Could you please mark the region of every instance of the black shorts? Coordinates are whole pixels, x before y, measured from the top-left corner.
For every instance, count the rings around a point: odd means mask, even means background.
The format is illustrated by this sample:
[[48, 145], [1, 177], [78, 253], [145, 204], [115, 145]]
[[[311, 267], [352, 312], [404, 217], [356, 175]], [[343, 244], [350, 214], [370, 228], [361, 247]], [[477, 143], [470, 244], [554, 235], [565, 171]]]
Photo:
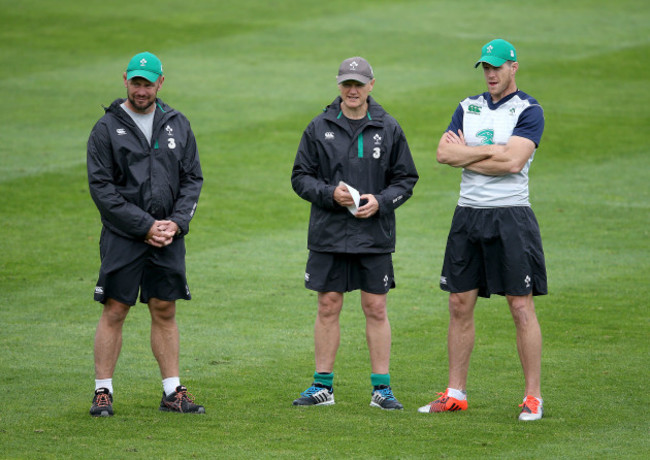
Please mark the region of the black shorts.
[[441, 290], [456, 293], [464, 292], [479, 288], [479, 296], [489, 298], [491, 294], [504, 295], [547, 295], [547, 280], [544, 256], [538, 222], [531, 208], [526, 206], [518, 207], [489, 208], [483, 209], [458, 206], [455, 210], [447, 243], [440, 283]]
[[104, 304], [109, 297], [130, 306], [135, 305], [140, 290], [140, 302], [147, 303], [152, 298], [168, 301], [180, 299], [191, 300], [191, 295], [187, 285], [185, 267], [185, 246], [183, 238], [176, 239], [168, 247], [156, 248], [143, 242], [122, 237], [103, 227], [100, 240], [100, 252], [101, 264], [98, 281], [95, 289], [94, 300]]
[[390, 289], [395, 287], [394, 274], [391, 254], [350, 254], [326, 253], [310, 251], [306, 267], [305, 278], [305, 287], [318, 292], [348, 292], [360, 289], [371, 294], [386, 294]]

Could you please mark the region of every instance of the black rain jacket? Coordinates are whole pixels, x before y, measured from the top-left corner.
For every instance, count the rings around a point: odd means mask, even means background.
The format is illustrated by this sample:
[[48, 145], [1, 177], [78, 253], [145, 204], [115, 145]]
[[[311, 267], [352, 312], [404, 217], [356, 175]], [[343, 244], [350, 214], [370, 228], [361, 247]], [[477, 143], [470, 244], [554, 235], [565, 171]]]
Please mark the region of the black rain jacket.
[[[311, 208], [308, 237], [308, 249], [319, 252], [364, 254], [369, 253], [391, 253], [395, 251], [395, 209], [412, 196], [413, 189], [419, 177], [404, 134], [398, 122], [369, 96], [368, 122], [356, 132], [352, 131], [340, 108], [341, 98], [337, 97], [323, 112], [312, 120], [304, 132], [296, 155], [291, 178], [292, 187], [299, 196], [311, 203]], [[359, 190], [359, 194], [374, 194], [379, 204], [379, 211], [368, 219], [356, 219], [347, 209], [334, 201], [333, 194], [340, 180]]]
[[117, 99], [105, 110], [105, 114], [95, 125], [91, 132], [87, 146], [87, 165], [90, 193], [100, 213], [102, 224], [111, 231], [128, 238], [143, 240], [155, 220], [172, 220], [180, 227], [182, 236], [189, 232], [189, 223], [195, 212], [203, 180], [195, 138], [188, 120], [184, 115], [157, 99], [153, 124], [151, 146], [132, 119], [120, 106], [125, 99]]

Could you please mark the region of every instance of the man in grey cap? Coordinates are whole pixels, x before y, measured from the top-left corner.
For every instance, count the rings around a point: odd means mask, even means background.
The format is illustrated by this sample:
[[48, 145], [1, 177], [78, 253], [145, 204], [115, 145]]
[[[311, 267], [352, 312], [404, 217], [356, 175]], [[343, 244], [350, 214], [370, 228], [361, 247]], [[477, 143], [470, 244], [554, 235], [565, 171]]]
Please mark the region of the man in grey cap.
[[103, 226], [99, 245], [101, 265], [93, 299], [104, 305], [96, 331], [94, 348], [95, 366], [95, 393], [90, 411], [91, 416], [104, 417], [113, 416], [113, 375], [122, 346], [122, 328], [128, 313], [137, 300], [147, 304], [151, 317], [151, 348], [161, 371], [163, 392], [159, 410], [175, 412], [204, 413], [204, 407], [196, 404], [179, 378], [179, 332], [175, 317], [177, 299], [191, 300], [185, 272], [185, 236], [195, 212], [203, 180], [196, 142], [188, 120], [183, 114], [164, 103], [157, 95], [164, 81], [162, 63], [153, 53], [143, 52], [132, 57], [123, 76], [127, 97], [117, 99], [109, 106], [90, 134], [87, 147], [87, 165], [90, 193], [100, 213]]
[[387, 313], [387, 292], [395, 286], [392, 259], [395, 248], [395, 210], [412, 195], [418, 176], [405, 136], [399, 124], [369, 95], [375, 84], [374, 73], [369, 63], [362, 57], [351, 57], [340, 64], [337, 80], [340, 95], [319, 115], [313, 119], [304, 132], [296, 155], [291, 178], [293, 188], [297, 194], [311, 204], [308, 244], [309, 253], [305, 276], [305, 287], [318, 293], [318, 306], [314, 329], [315, 355], [315, 371], [312, 385], [292, 403], [297, 406], [334, 405], [333, 385], [335, 357], [340, 343], [339, 319], [345, 292], [361, 289], [361, 306], [366, 318], [366, 335], [371, 365], [371, 406], [391, 410], [404, 408], [392, 393], [389, 370], [391, 331]]

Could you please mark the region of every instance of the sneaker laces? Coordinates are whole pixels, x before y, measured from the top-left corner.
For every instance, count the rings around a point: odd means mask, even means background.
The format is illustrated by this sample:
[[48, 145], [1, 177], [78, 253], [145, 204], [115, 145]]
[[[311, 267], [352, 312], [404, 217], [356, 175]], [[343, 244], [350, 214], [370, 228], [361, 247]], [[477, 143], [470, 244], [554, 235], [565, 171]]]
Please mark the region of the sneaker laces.
[[97, 396], [96, 403], [97, 407], [101, 407], [110, 406], [110, 402], [109, 395], [105, 393], [98, 393]]
[[375, 391], [379, 393], [382, 397], [388, 400], [396, 400], [392, 392], [392, 390], [390, 386], [386, 386], [386, 387], [376, 389]]
[[177, 391], [176, 397], [179, 401], [179, 402], [183, 401], [187, 401], [191, 403], [194, 403], [194, 396], [191, 394], [185, 389], [178, 392]]
[[537, 413], [539, 408], [540, 402], [536, 397], [528, 395], [530, 396], [525, 397], [527, 398], [518, 406], [523, 408], [522, 411], [528, 411], [532, 413]]
[[182, 387], [180, 390], [175, 392], [173, 401], [163, 397], [163, 404], [168, 407], [174, 410], [183, 412], [187, 409], [183, 407], [184, 402], [187, 405], [194, 404], [194, 396], [188, 392], [186, 388]]
[[302, 391], [301, 396], [311, 396], [316, 393], [324, 389], [326, 389], [325, 387], [311, 386], [303, 392]]
[[446, 401], [445, 397], [447, 396], [447, 392], [440, 392], [436, 394], [441, 397], [430, 402], [428, 405], [431, 405], [439, 401], [439, 402], [444, 404]]

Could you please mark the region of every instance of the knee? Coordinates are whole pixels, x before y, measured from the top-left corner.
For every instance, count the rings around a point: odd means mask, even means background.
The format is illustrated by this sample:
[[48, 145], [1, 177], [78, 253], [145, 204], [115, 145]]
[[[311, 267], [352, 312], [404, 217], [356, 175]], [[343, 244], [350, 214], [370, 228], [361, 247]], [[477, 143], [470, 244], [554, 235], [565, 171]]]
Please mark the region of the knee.
[[127, 316], [130, 309], [130, 306], [109, 298], [104, 305], [103, 316], [105, 320], [109, 323], [113, 325], [118, 325], [122, 324], [125, 320]]
[[388, 316], [387, 311], [386, 302], [371, 302], [364, 305], [363, 309], [366, 319], [379, 322], [386, 321]]
[[175, 320], [175, 302], [165, 301], [160, 300], [156, 299], [151, 299], [149, 303], [149, 308], [152, 318], [152, 320], [166, 322]]
[[471, 320], [473, 317], [474, 302], [466, 296], [458, 293], [451, 293], [449, 297], [449, 311], [451, 319], [460, 320]]
[[534, 305], [532, 298], [526, 297], [514, 297], [509, 299], [509, 306], [514, 321], [516, 325], [525, 325], [537, 320]]
[[338, 295], [331, 295], [325, 294], [320, 296], [319, 295], [318, 308], [318, 316], [323, 320], [336, 320], [340, 313], [342, 306], [342, 301]]

